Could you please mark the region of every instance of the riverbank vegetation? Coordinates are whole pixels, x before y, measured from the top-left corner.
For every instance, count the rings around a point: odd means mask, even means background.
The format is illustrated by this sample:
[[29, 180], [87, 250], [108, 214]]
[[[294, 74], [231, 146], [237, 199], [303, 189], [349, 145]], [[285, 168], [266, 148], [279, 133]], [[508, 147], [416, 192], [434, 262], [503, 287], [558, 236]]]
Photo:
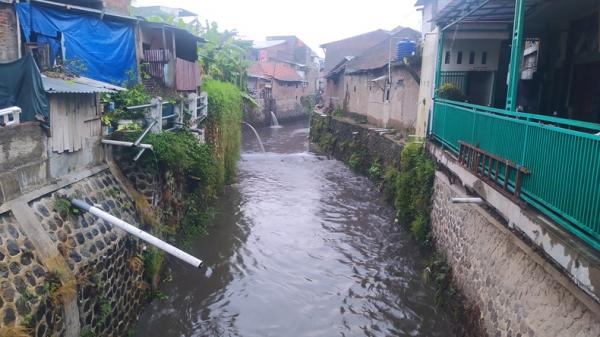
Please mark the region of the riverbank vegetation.
[[[215, 215], [214, 204], [225, 185], [235, 181], [241, 143], [242, 99], [241, 91], [234, 84], [210, 79], [204, 81], [203, 91], [208, 93], [208, 116], [202, 123], [205, 133], [205, 143], [199, 142], [197, 136], [184, 127], [176, 131], [148, 134], [143, 141], [153, 146], [153, 151], [144, 155], [135, 164], [135, 172], [142, 172], [146, 175], [154, 176], [155, 186], [150, 186], [162, 200], [153, 210], [159, 220], [147, 227], [155, 235], [177, 244], [183, 248], [189, 248], [192, 238], [208, 233], [208, 229]], [[141, 255], [144, 261], [146, 277], [155, 287], [158, 283], [158, 279], [164, 259], [161, 251], [149, 249]], [[125, 149], [118, 157], [118, 161], [129, 162], [136, 153], [136, 149]], [[136, 139], [142, 131], [121, 132], [120, 137], [130, 140]]]

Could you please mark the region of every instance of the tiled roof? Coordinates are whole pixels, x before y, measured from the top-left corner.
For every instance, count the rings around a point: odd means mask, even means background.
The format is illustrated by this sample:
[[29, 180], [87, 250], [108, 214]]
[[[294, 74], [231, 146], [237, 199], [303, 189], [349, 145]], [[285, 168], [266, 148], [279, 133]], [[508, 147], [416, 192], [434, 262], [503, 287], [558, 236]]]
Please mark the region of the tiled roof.
[[253, 77], [266, 78], [273, 78], [280, 81], [297, 82], [301, 82], [305, 80], [296, 72], [296, 70], [289, 65], [285, 63], [265, 62], [255, 63], [251, 65], [248, 71], [248, 74]]

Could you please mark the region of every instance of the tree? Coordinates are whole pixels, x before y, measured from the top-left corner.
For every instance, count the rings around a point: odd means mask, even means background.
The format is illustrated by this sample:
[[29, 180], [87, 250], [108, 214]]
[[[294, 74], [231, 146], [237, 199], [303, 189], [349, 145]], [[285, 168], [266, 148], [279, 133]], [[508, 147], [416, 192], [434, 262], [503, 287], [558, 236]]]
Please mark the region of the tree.
[[232, 83], [239, 87], [242, 91], [246, 91], [246, 84], [247, 70], [251, 63], [247, 58], [251, 47], [251, 42], [239, 39], [237, 31], [227, 31], [219, 32], [217, 23], [213, 22], [211, 25], [207, 23], [206, 27], [202, 27], [201, 36], [207, 41], [200, 46], [198, 52], [200, 61], [206, 76], [213, 79]]

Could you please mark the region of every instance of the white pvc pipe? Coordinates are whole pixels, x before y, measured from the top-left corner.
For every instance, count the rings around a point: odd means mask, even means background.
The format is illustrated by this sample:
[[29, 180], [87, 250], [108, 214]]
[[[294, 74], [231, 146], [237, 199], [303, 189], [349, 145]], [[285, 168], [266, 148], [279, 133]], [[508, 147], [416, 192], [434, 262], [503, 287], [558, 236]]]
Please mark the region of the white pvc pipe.
[[104, 211], [96, 207], [92, 206], [81, 200], [72, 198], [71, 203], [75, 206], [92, 214], [116, 226], [130, 234], [135, 236], [152, 245], [180, 259], [197, 268], [201, 267], [203, 262], [199, 259], [165, 242], [138, 228]]
[[480, 204], [484, 203], [484, 200], [482, 198], [474, 197], [467, 197], [465, 198], [451, 198], [452, 203], [473, 203]]
[[140, 143], [141, 144], [136, 145], [132, 142], [121, 141], [105, 139], [103, 139], [100, 141], [104, 144], [105, 144], [130, 147], [135, 147], [147, 149], [153, 149], [152, 145], [148, 144], [144, 144]]

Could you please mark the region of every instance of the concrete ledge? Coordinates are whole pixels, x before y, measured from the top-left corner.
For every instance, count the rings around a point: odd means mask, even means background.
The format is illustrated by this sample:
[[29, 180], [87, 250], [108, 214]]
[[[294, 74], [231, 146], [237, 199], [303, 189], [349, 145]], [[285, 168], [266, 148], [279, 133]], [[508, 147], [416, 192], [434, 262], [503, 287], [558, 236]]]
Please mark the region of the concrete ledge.
[[[555, 223], [532, 208], [522, 206], [514, 202], [478, 178], [459, 164], [453, 154], [443, 150], [435, 144], [428, 143], [428, 148], [431, 154], [460, 181], [462, 185], [475, 192], [489, 204], [506, 222], [508, 227], [502, 226], [505, 230], [511, 229], [511, 236], [515, 243], [537, 262], [561, 284], [590, 309], [598, 315], [600, 315], [599, 305], [600, 301], [600, 258], [594, 250]], [[522, 235], [525, 239], [518, 237], [516, 233]], [[543, 259], [548, 259], [552, 264], [548, 263]]]

